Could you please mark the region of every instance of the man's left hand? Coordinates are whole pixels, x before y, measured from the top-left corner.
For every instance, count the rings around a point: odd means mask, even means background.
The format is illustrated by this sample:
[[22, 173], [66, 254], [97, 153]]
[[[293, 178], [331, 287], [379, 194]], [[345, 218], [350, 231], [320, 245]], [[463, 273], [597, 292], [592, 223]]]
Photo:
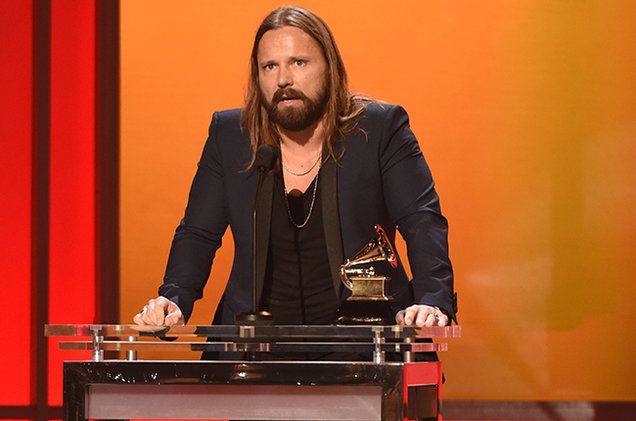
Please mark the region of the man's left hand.
[[449, 318], [443, 311], [436, 307], [425, 305], [412, 305], [404, 310], [400, 310], [396, 315], [396, 322], [401, 325], [415, 325], [420, 327], [445, 326], [449, 324]]

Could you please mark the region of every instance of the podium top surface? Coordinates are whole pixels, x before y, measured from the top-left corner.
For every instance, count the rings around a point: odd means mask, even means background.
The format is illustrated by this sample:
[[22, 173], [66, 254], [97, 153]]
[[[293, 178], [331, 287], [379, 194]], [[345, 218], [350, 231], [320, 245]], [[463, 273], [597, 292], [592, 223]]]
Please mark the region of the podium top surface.
[[434, 338], [446, 339], [460, 337], [461, 331], [460, 326], [432, 327], [350, 325], [272, 325], [156, 326], [89, 324], [55, 325], [45, 325], [45, 336], [71, 337], [58, 343], [61, 350], [92, 350], [94, 361], [102, 361], [104, 351], [140, 351], [151, 350], [174, 351], [201, 351], [260, 354], [339, 353], [372, 354], [375, 361], [384, 361], [384, 353], [405, 353], [408, 360], [410, 353], [446, 351], [448, 347], [446, 342], [433, 342]]
[[422, 327], [393, 325], [387, 326], [365, 325], [215, 325], [153, 326], [143, 326], [123, 324], [46, 324], [45, 329], [45, 336], [60, 336], [64, 337], [85, 336], [118, 337], [140, 337], [181, 338], [196, 337], [224, 339], [228, 340], [239, 338], [286, 340], [305, 339], [323, 339], [371, 340], [378, 337], [389, 339], [401, 340], [431, 338], [457, 338], [461, 336], [461, 326], [429, 327]]

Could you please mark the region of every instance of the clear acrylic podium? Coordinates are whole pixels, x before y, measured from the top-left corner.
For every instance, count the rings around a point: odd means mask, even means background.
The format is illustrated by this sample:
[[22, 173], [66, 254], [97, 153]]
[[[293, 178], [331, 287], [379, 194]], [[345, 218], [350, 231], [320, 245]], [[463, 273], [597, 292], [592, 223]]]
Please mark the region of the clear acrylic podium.
[[[420, 328], [397, 326], [206, 326], [142, 327], [131, 325], [46, 325], [45, 335], [71, 337], [59, 343], [61, 349], [92, 350], [92, 361], [64, 361], [63, 415], [65, 421], [82, 421], [88, 419], [148, 419], [346, 421], [440, 420], [442, 369], [439, 361], [418, 362], [418, 354], [447, 350], [446, 342], [432, 342], [433, 338], [446, 339], [460, 336], [460, 326]], [[159, 349], [167, 351], [215, 351], [229, 357], [216, 360], [138, 360], [138, 351]], [[126, 359], [104, 359], [104, 351], [120, 351]], [[193, 359], [200, 355], [193, 352]]]

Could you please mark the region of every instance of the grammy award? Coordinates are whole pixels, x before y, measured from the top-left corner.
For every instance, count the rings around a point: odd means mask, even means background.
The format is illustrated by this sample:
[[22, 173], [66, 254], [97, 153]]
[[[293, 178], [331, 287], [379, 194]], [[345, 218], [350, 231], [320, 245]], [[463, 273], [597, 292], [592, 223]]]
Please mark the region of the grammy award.
[[352, 258], [345, 261], [340, 270], [341, 281], [351, 292], [351, 296], [341, 305], [337, 322], [341, 324], [370, 324], [387, 325], [396, 323], [390, 307], [392, 297], [387, 293], [389, 277], [378, 273], [371, 264], [383, 262], [389, 263], [393, 268], [397, 268], [397, 257], [387, 235], [380, 226], [375, 225], [375, 237], [370, 241]]

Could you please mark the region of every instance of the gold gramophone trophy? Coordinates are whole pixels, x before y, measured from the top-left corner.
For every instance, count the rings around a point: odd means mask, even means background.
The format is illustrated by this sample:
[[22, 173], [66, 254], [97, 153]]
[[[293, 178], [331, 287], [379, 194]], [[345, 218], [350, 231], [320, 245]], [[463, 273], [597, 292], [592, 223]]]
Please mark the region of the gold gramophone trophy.
[[386, 232], [377, 224], [375, 228], [376, 236], [351, 259], [347, 259], [341, 267], [340, 273], [341, 281], [352, 293], [342, 305], [339, 312], [338, 324], [367, 324], [390, 325], [395, 323], [394, 317], [390, 307], [392, 297], [387, 294], [389, 277], [381, 274], [377, 274], [374, 267], [368, 265], [377, 262], [388, 262], [393, 268], [397, 268], [397, 258]]

